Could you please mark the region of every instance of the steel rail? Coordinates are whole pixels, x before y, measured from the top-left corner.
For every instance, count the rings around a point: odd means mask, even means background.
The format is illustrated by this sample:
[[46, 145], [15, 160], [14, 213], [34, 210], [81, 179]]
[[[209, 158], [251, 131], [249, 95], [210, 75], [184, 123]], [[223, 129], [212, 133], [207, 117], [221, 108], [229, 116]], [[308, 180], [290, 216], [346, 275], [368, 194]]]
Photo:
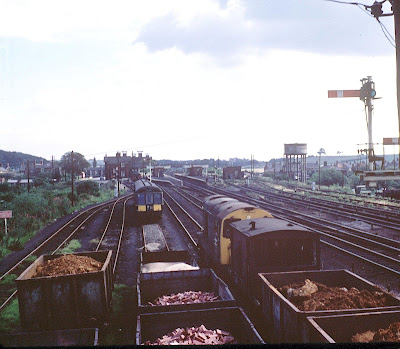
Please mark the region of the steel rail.
[[[107, 232], [111, 221], [113, 217], [114, 211], [117, 204], [118, 203], [123, 199], [125, 198], [123, 197], [119, 198], [118, 198], [113, 205], [110, 213], [109, 218], [104, 230], [100, 239], [97, 246], [96, 247], [95, 251], [98, 251], [103, 242], [105, 236]], [[128, 197], [130, 198], [125, 199], [126, 202], [128, 200], [132, 197]]]
[[[357, 209], [358, 208], [371, 211], [378, 212], [380, 207], [385, 207], [385, 213], [395, 217], [400, 209], [400, 206], [396, 205], [392, 205], [390, 201], [384, 204], [380, 202], [373, 202], [375, 200], [365, 201], [365, 199], [372, 199], [364, 196], [364, 200], [360, 198], [353, 198], [350, 196], [355, 196], [354, 194], [342, 193], [336, 193], [337, 195], [324, 194], [319, 192], [313, 191], [307, 188], [298, 187], [294, 189], [297, 190], [312, 194], [313, 195], [306, 200], [313, 201], [321, 201], [327, 204], [327, 205], [337, 203], [348, 207]], [[281, 196], [283, 195], [288, 196], [305, 197], [296, 192], [289, 192], [280, 190], [272, 187], [265, 183], [262, 184], [266, 184], [265, 190], [267, 190], [269, 194], [274, 195]], [[351, 197], [345, 198], [350, 201], [350, 203], [341, 201], [338, 195], [346, 195]], [[333, 201], [322, 197], [322, 195], [327, 196], [327, 195], [333, 198]], [[362, 206], [359, 204], [364, 204], [367, 203], [375, 207], [368, 207]], [[248, 189], [253, 190], [257, 190], [264, 191], [260, 189], [246, 187]], [[379, 200], [386, 199], [384, 198], [380, 198]]]
[[190, 233], [179, 218], [168, 203], [168, 202], [164, 200], [165, 205], [166, 205], [177, 221], [185, 232], [189, 238], [192, 244], [197, 248], [198, 246], [197, 242], [194, 240]]
[[[322, 203], [316, 203], [317, 198], [312, 201], [304, 197], [290, 198], [303, 206], [312, 207], [318, 210], [327, 210], [331, 213], [336, 213], [340, 215], [345, 215], [350, 218], [360, 220], [370, 224], [374, 224], [400, 232], [399, 223], [400, 225], [399, 212], [390, 212], [390, 213], [390, 217], [381, 215], [382, 211], [378, 214], [376, 209], [350, 205], [348, 204], [336, 202], [337, 206], [341, 206], [344, 208], [337, 207], [331, 207], [336, 203], [334, 202], [321, 199]], [[287, 197], [262, 191], [258, 189], [250, 188], [246, 188], [246, 189], [267, 197], [277, 198], [283, 202], [287, 201]], [[374, 217], [367, 217], [359, 213], [360, 209], [366, 213], [371, 212], [368, 214], [374, 215]], [[348, 212], [344, 207], [347, 207], [356, 212]]]
[[167, 195], [179, 208], [180, 209], [184, 212], [187, 216], [195, 225], [201, 229], [202, 229], [202, 226], [186, 211], [171, 195], [165, 191], [164, 191]]
[[67, 222], [60, 228], [29, 253], [11, 268], [6, 272], [2, 275], [0, 277], [0, 281], [7, 275], [13, 271], [28, 258], [45, 245], [67, 226], [77, 219], [82, 215], [87, 213], [91, 210], [100, 207], [98, 206], [103, 206], [100, 208], [103, 208], [109, 205], [111, 205], [111, 201], [106, 203], [102, 203], [86, 209], [73, 218]]
[[[394, 209], [400, 209], [400, 201], [389, 197], [381, 197], [359, 196], [355, 194], [343, 192], [339, 192], [330, 190], [321, 190], [315, 191], [311, 189], [304, 187], [296, 185], [288, 184], [284, 184], [288, 188], [293, 188], [296, 190], [307, 192], [313, 194], [314, 197], [322, 196], [329, 197], [336, 199], [341, 195], [347, 197], [346, 199], [351, 202], [360, 203], [364, 203], [366, 198], [368, 203], [373, 205], [376, 207], [380, 207], [384, 206], [389, 208], [389, 210]], [[270, 183], [262, 182], [265, 188], [272, 191], [279, 192], [280, 190], [271, 186]], [[385, 204], [376, 201], [381, 201], [384, 200], [387, 202]], [[326, 199], [321, 199], [325, 201], [331, 201]]]
[[400, 276], [400, 271], [397, 271], [387, 266], [377, 263], [362, 256], [354, 253], [350, 251], [344, 249], [338, 246], [336, 246], [325, 241], [320, 241], [324, 244], [330, 247], [341, 251], [354, 257], [364, 261], [368, 263], [376, 266], [380, 268], [388, 271], [398, 276]]
[[125, 199], [123, 205], [123, 214], [122, 223], [117, 246], [116, 254], [113, 267], [113, 273], [115, 276], [115, 271], [118, 263], [120, 250], [122, 242], [122, 238], [125, 230], [126, 210], [126, 205], [127, 201], [131, 199], [133, 196], [132, 194], [131, 196]]
[[[76, 219], [92, 210], [94, 210], [89, 216], [84, 219], [84, 221], [79, 224], [78, 228], [74, 229], [73, 233], [75, 233], [77, 229], [83, 225], [86, 221], [96, 213], [105, 207], [110, 206], [115, 199], [113, 199], [108, 202], [104, 203], [104, 202], [91, 207], [83, 211], [73, 218], [67, 222], [60, 228], [48, 238], [35, 248], [5, 273], [0, 277], [0, 281], [8, 274], [13, 271], [25, 261], [29, 257], [45, 245], [47, 244], [66, 227], [76, 220]], [[16, 289], [0, 306], [0, 311], [14, 298], [17, 293]], [[64, 239], [63, 243], [55, 250], [50, 254], [53, 255], [66, 241]], [[73, 235], [74, 234], [70, 234], [69, 237]]]
[[[180, 190], [177, 188], [173, 188], [177, 193], [183, 197], [188, 201], [198, 208], [201, 209], [202, 209], [202, 206], [201, 206], [195, 202], [191, 199], [192, 198], [194, 199], [201, 203], [202, 201], [191, 194], [184, 191], [183, 191], [185, 194], [182, 193], [182, 190]], [[187, 195], [188, 195], [191, 197], [190, 199]]]
[[56, 254], [56, 253], [61, 247], [65, 246], [66, 242], [69, 241], [72, 236], [76, 233], [78, 229], [80, 229], [83, 225], [87, 221], [95, 214], [101, 210], [103, 208], [100, 208], [93, 212], [72, 231], [63, 241], [51, 254], [52, 255]]

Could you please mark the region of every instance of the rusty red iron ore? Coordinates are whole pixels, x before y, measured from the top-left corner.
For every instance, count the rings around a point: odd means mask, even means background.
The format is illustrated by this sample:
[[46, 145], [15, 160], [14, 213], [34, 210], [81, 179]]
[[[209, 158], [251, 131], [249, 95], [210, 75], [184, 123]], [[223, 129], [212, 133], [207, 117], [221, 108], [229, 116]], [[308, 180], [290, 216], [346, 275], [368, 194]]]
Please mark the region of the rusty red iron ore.
[[151, 302], [147, 302], [151, 305], [162, 305], [179, 304], [198, 303], [209, 302], [213, 301], [218, 300], [219, 297], [215, 295], [216, 294], [212, 292], [200, 291], [185, 291], [185, 292], [158, 297], [154, 302], [154, 304]]
[[175, 344], [186, 345], [212, 345], [233, 344], [235, 340], [233, 336], [228, 332], [219, 329], [213, 330], [209, 330], [203, 324], [199, 327], [178, 328], [169, 334], [165, 335], [161, 338], [157, 338], [155, 342], [151, 344], [151, 341], [146, 341], [143, 345], [171, 345]]
[[99, 262], [91, 257], [87, 256], [82, 256], [70, 254], [66, 254], [61, 256], [54, 259], [48, 260], [43, 264], [38, 266], [36, 272], [32, 277], [57, 276], [64, 275], [77, 274], [100, 271], [102, 269], [103, 263]]

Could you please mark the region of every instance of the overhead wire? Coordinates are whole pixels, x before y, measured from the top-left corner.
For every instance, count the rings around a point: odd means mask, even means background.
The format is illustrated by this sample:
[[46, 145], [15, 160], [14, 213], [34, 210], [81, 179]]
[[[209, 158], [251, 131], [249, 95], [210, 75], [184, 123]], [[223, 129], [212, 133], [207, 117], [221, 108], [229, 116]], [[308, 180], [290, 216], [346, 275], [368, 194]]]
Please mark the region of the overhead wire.
[[[338, 3], [342, 4], [355, 5], [370, 16], [375, 18], [380, 26], [383, 33], [390, 44], [395, 48], [396, 48], [396, 44], [395, 40], [386, 27], [379, 19], [379, 17], [375, 17], [371, 12], [366, 9], [372, 9], [372, 5], [367, 5], [362, 3], [356, 2], [349, 2], [337, 0], [322, 0], [324, 1]], [[376, 3], [381, 5], [387, 1], [388, 0], [384, 0], [380, 1], [375, 1], [374, 5]]]
[[344, 4], [357, 5], [367, 6], [368, 8], [368, 5], [366, 5], [356, 2], [350, 2], [335, 0], [325, 0], [323, 1], [332, 2]]
[[382, 31], [389, 42], [395, 49], [396, 47], [396, 45], [395, 40], [383, 23], [377, 17], [377, 20], [381, 27]]

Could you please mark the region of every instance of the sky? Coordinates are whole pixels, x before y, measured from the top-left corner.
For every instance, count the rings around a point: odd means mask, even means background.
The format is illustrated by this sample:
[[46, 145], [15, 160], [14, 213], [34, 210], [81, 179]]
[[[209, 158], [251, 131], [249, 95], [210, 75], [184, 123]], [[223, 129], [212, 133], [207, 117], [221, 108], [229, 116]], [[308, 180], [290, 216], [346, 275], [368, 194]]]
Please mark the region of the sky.
[[[379, 99], [375, 100], [372, 123], [373, 140], [377, 153], [382, 153], [382, 138], [399, 136], [396, 95], [396, 58], [393, 44], [394, 30], [393, 17], [382, 17], [381, 22], [387, 31], [386, 37], [381, 25], [361, 6], [322, 0], [89, 0], [34, 0], [0, 0], [0, 150], [16, 151], [51, 159], [60, 159], [62, 155], [73, 150], [89, 159], [115, 155], [116, 151], [127, 151], [128, 155], [142, 151], [156, 159], [172, 160], [250, 158], [262, 161], [283, 157], [285, 143], [307, 143], [307, 155], [316, 155], [322, 147], [328, 155], [354, 155], [369, 142], [364, 105], [358, 98], [328, 98], [328, 90], [360, 89], [363, 77], [372, 76]], [[391, 12], [388, 0], [383, 6], [384, 13]], [[372, 5], [373, 0], [364, 0], [363, 5]], [[394, 151], [385, 147], [385, 153]]]

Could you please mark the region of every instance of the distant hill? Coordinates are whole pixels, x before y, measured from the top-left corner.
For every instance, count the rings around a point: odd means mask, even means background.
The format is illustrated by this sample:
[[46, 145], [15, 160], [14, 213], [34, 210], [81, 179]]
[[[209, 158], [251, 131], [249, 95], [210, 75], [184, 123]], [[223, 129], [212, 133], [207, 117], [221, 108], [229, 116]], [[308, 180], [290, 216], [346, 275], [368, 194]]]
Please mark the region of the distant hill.
[[38, 161], [42, 160], [47, 161], [47, 160], [41, 157], [39, 157], [19, 152], [12, 152], [0, 150], [0, 162], [1, 166], [6, 167], [8, 163], [9, 165], [12, 169], [17, 169], [22, 165], [20, 164], [25, 163], [28, 161], [26, 160], [32, 161], [36, 160]]

